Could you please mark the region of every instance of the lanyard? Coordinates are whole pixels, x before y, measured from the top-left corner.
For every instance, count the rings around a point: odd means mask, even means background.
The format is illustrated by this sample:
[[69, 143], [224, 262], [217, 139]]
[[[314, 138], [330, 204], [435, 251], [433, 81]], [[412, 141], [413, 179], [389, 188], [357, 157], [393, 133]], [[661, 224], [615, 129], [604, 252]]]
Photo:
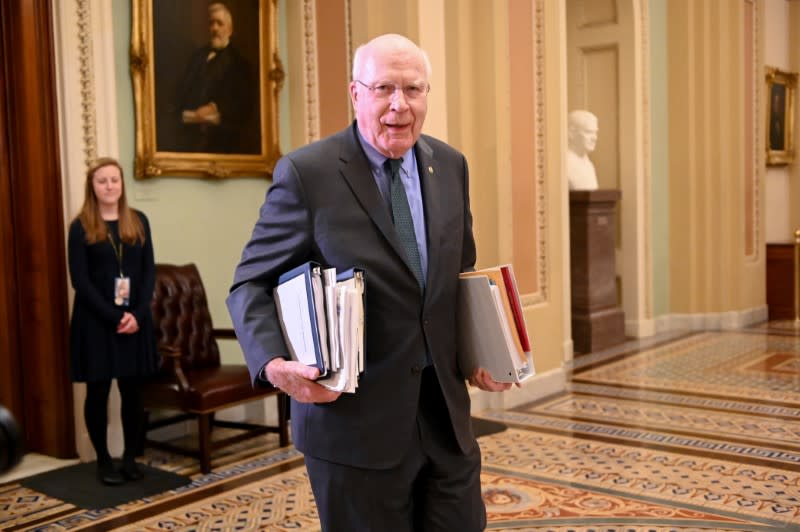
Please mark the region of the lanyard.
[[113, 249], [119, 265], [120, 277], [123, 277], [122, 261], [123, 253], [123, 245], [122, 241], [120, 241], [118, 249], [110, 232], [110, 230], [107, 234], [107, 235]]

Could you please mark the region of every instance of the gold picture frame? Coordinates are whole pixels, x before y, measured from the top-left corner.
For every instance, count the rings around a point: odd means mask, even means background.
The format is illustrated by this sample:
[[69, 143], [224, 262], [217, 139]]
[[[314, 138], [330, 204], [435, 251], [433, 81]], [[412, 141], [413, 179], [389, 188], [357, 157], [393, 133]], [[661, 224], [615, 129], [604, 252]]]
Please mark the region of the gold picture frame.
[[[278, 129], [278, 98], [285, 76], [277, 51], [276, 10], [278, 0], [226, 0], [217, 4], [204, 0], [132, 0], [130, 64], [135, 104], [136, 136], [135, 176], [140, 179], [171, 175], [220, 179], [241, 176], [269, 178], [280, 155]], [[233, 32], [226, 47], [219, 20], [232, 22]]]
[[791, 164], [794, 159], [794, 109], [795, 91], [797, 83], [797, 73], [785, 72], [773, 67], [767, 67], [766, 71], [767, 93], [766, 134], [766, 164], [771, 166]]

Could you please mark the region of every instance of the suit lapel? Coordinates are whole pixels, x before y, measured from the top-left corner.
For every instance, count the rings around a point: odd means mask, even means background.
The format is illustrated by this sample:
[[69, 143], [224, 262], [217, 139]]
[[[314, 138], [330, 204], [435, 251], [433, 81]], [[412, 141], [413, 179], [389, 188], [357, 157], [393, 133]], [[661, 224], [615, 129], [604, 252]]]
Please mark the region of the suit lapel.
[[341, 173], [361, 205], [379, 230], [384, 236], [401, 259], [406, 262], [405, 256], [389, 213], [379, 191], [367, 158], [364, 154], [357, 138], [356, 124], [354, 123], [345, 136], [346, 141], [342, 143], [340, 158], [341, 162]]
[[[438, 270], [438, 261], [442, 235], [441, 217], [442, 209], [440, 204], [442, 196], [441, 181], [437, 162], [434, 158], [433, 149], [421, 136], [416, 145], [417, 166], [422, 189], [427, 233], [427, 251], [428, 261], [427, 286], [437, 286], [436, 274]], [[426, 297], [431, 291], [426, 290]]]
[[[402, 261], [406, 264], [409, 273], [413, 275], [397, 235], [393, 222], [377, 187], [368, 160], [363, 152], [357, 137], [355, 122], [345, 135], [345, 140], [342, 144], [340, 157], [342, 174], [359, 202]], [[432, 147], [421, 137], [415, 145], [415, 152], [423, 196], [428, 248], [428, 261], [427, 284], [435, 286], [442, 232], [441, 225], [441, 187], [436, 160], [434, 159]]]

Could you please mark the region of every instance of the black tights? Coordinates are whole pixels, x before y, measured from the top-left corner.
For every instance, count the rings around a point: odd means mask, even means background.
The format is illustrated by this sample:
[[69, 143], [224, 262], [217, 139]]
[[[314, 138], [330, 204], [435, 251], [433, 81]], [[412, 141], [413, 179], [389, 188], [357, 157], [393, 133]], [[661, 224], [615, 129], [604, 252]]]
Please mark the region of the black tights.
[[[84, 406], [84, 417], [91, 441], [96, 452], [98, 463], [111, 463], [111, 457], [107, 447], [108, 399], [111, 385], [111, 381], [102, 381], [98, 382], [87, 382], [86, 395]], [[121, 400], [121, 416], [124, 438], [124, 459], [132, 460], [137, 452], [141, 436], [143, 421], [143, 412], [141, 388], [139, 379], [135, 377], [117, 379]]]

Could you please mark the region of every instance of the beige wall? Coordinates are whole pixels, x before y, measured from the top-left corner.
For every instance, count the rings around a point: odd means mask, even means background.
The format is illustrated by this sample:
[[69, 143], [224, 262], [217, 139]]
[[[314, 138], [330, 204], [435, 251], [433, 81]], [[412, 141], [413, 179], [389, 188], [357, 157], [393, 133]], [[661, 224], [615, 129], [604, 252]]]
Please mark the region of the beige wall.
[[317, 63], [319, 75], [319, 86], [324, 89], [318, 91], [319, 96], [320, 116], [320, 137], [324, 137], [342, 129], [350, 121], [349, 112], [349, 94], [347, 89], [350, 78], [348, 57], [350, 53], [346, 26], [347, 13], [345, 0], [316, 0], [315, 5], [316, 9], [317, 51]]
[[[746, 78], [742, 59], [743, 3], [724, 0], [697, 2], [690, 0], [674, 0], [668, 3], [669, 81], [669, 105], [671, 109], [669, 129], [670, 163], [670, 243], [671, 311], [677, 314], [721, 314], [759, 307], [765, 303], [764, 252], [748, 257], [745, 251], [746, 236], [754, 228], [745, 226], [743, 206], [749, 197], [763, 198], [763, 184], [757, 179], [751, 183], [752, 190], [745, 189], [744, 168], [746, 146], [743, 132], [746, 107], [756, 103], [745, 100], [742, 80]], [[763, 233], [758, 233], [759, 242], [763, 247]], [[764, 138], [756, 132], [755, 139]]]

